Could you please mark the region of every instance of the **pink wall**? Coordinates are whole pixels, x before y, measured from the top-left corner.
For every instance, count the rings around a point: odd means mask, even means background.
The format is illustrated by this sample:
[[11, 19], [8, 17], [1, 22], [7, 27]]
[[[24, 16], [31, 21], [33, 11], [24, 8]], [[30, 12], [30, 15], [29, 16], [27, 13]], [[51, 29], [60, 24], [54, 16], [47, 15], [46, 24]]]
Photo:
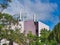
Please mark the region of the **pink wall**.
[[28, 34], [30, 30], [31, 32], [32, 30], [32, 34], [36, 35], [36, 30], [35, 26], [34, 21], [29, 21], [31, 20], [27, 21], [24, 21], [24, 26], [25, 34]]

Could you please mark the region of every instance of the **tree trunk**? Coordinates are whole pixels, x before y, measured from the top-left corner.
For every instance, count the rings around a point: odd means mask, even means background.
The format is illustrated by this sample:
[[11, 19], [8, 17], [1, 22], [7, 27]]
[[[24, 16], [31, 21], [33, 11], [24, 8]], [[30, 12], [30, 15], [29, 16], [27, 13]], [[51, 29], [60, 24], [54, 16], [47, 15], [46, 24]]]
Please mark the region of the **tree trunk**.
[[9, 45], [13, 45], [13, 41], [11, 41], [10, 40]]

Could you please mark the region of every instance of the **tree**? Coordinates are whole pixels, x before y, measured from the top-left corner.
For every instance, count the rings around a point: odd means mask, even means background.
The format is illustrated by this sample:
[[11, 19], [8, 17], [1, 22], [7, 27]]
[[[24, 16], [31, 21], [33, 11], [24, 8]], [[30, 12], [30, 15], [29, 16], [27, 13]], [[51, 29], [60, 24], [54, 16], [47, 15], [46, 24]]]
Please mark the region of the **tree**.
[[8, 7], [10, 2], [12, 2], [12, 0], [5, 0], [1, 1], [3, 3], [0, 3], [0, 9], [1, 9], [0, 13], [4, 11], [3, 10], [7, 8]]
[[13, 23], [13, 24], [18, 23], [15, 21], [18, 21], [14, 19], [11, 15], [5, 13], [1, 14], [6, 17], [5, 18], [10, 24]]
[[[0, 26], [0, 41], [1, 43], [1, 39], [6, 38], [6, 39], [10, 39], [11, 37], [11, 40], [14, 39], [13, 37], [13, 33], [15, 35], [13, 30], [8, 29], [10, 28], [6, 29], [8, 27], [4, 27], [8, 25], [8, 22], [7, 24], [8, 21], [10, 26], [11, 23], [15, 24], [13, 22], [17, 23], [16, 22], [16, 20], [14, 20], [12, 16], [8, 14], [4, 13], [2, 13], [4, 14], [0, 13], [0, 22], [2, 22], [2, 24]], [[8, 33], [11, 32], [11, 34]], [[6, 25], [5, 23], [6, 23], [7, 23]], [[9, 41], [11, 42], [13, 41]], [[3, 29], [4, 29], [4, 30], [3, 31]], [[2, 36], [3, 36], [3, 37], [2, 38]], [[7, 38], [7, 36], [8, 36], [8, 37]], [[11, 43], [11, 44], [12, 44], [13, 43]]]
[[[12, 22], [14, 24], [17, 23], [17, 19], [16, 21], [11, 15], [4, 13], [2, 13], [4, 14], [0, 13], [0, 22], [2, 22], [4, 26], [4, 21], [5, 23], [9, 23], [10, 26]], [[5, 24], [5, 26], [6, 26], [6, 25]]]
[[35, 35], [34, 36], [30, 30], [29, 33], [27, 35], [27, 39], [28, 45], [38, 45], [39, 40], [38, 36]]
[[1, 40], [3, 37], [2, 36], [3, 32], [2, 31], [3, 26], [1, 24], [0, 26], [0, 43], [1, 45]]
[[57, 43], [60, 43], [60, 21], [59, 23], [55, 25], [48, 38], [50, 39], [48, 40], [56, 40]]
[[53, 33], [55, 38], [56, 38], [57, 42], [60, 43], [60, 22], [56, 25], [55, 26], [52, 33]]
[[15, 41], [20, 45], [23, 44], [21, 45], [26, 45], [26, 41], [27, 39], [24, 33], [20, 33], [20, 30], [15, 30], [15, 33], [17, 37], [15, 37]]
[[0, 15], [0, 19], [3, 17], [1, 12]]
[[50, 31], [46, 29], [42, 29], [40, 33], [41, 36], [40, 37], [42, 42], [48, 41], [47, 40], [50, 33]]
[[44, 29], [41, 30], [40, 35], [41, 35], [40, 38], [42, 45], [47, 44], [48, 40], [48, 37], [50, 33], [50, 30], [48, 30], [44, 28]]

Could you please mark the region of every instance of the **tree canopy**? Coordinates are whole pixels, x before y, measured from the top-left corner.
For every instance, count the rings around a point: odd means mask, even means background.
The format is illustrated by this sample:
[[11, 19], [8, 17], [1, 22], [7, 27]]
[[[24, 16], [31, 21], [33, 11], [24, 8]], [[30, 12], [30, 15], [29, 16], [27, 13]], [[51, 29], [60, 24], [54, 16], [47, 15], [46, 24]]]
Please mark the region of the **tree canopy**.
[[0, 0], [0, 13], [9, 6], [9, 3], [13, 1], [11, 0]]

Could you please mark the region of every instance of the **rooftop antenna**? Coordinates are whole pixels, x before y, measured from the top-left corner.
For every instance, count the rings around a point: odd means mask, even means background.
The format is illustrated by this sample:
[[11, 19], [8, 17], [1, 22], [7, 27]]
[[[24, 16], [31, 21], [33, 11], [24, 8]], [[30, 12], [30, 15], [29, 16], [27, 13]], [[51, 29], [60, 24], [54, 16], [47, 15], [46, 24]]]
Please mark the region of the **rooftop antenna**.
[[21, 10], [20, 13], [19, 20], [21, 21], [22, 20], [21, 15]]
[[37, 15], [33, 14], [33, 19], [34, 23], [36, 20], [36, 16]]

